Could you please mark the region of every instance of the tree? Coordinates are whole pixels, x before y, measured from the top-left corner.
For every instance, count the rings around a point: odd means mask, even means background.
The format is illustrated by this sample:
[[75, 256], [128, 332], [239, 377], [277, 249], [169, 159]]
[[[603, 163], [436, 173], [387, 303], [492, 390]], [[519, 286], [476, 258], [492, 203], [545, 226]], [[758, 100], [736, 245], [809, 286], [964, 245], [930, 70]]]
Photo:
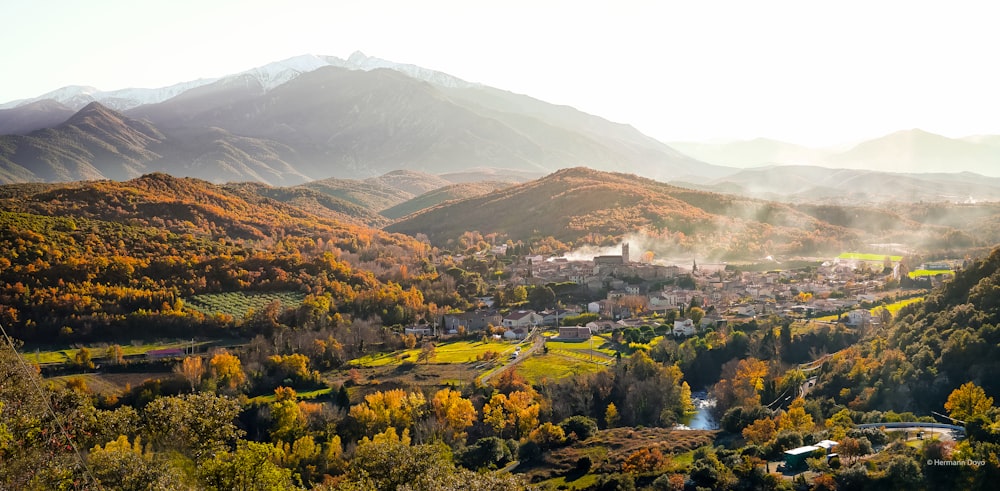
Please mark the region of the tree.
[[175, 367], [175, 371], [183, 377], [190, 385], [192, 393], [194, 392], [198, 384], [201, 380], [206, 371], [202, 361], [202, 358], [198, 356], [189, 356], [184, 359], [181, 364]]
[[797, 432], [810, 432], [815, 425], [811, 414], [807, 413], [804, 406], [806, 401], [802, 398], [797, 398], [792, 403], [787, 411], [777, 417], [777, 427], [779, 431], [784, 430], [789, 430]]
[[436, 347], [435, 343], [431, 342], [427, 342], [423, 344], [423, 345], [417, 359], [418, 362], [424, 362], [426, 365], [436, 354]]
[[691, 307], [687, 312], [687, 316], [691, 319], [695, 326], [698, 326], [705, 315], [705, 311], [699, 307]]
[[350, 408], [349, 415], [356, 420], [365, 434], [372, 435], [383, 432], [391, 427], [402, 431], [410, 428], [424, 413], [426, 406], [426, 400], [421, 392], [408, 393], [399, 388], [387, 391], [379, 391], [365, 396], [365, 401]]
[[577, 415], [563, 420], [559, 425], [567, 436], [574, 435], [576, 440], [585, 440], [598, 432], [597, 422], [593, 419], [585, 416]]
[[199, 469], [199, 477], [208, 490], [217, 491], [231, 490], [252, 491], [290, 491], [299, 489], [293, 482], [291, 469], [283, 468], [276, 463], [281, 461], [283, 452], [271, 444], [245, 441], [241, 441], [234, 452], [219, 452], [212, 458], [204, 462]]
[[971, 382], [967, 382], [951, 393], [948, 398], [944, 406], [951, 417], [961, 421], [966, 421], [970, 419], [974, 416], [987, 414], [993, 406], [993, 398], [986, 396], [985, 391], [980, 387]]
[[209, 363], [214, 377], [223, 385], [231, 391], [235, 391], [240, 386], [246, 382], [246, 376], [242, 368], [242, 364], [238, 356], [223, 350], [212, 357]]
[[619, 413], [615, 404], [612, 402], [607, 405], [604, 416], [606, 427], [611, 428], [618, 424], [619, 418]]
[[431, 408], [442, 436], [449, 442], [465, 438], [465, 430], [475, 422], [477, 414], [472, 402], [462, 397], [460, 392], [447, 388], [437, 391], [431, 401]]
[[547, 308], [555, 304], [556, 296], [552, 288], [546, 285], [535, 286], [528, 295], [527, 299], [530, 306], [535, 309], [542, 309]]
[[777, 431], [776, 424], [772, 418], [763, 418], [755, 421], [742, 430], [742, 434], [745, 439], [750, 442], [757, 445], [761, 445], [773, 439]]
[[74, 364], [81, 368], [88, 369], [93, 369], [95, 365], [92, 360], [91, 353], [89, 349], [85, 347], [81, 347], [74, 356]]
[[839, 443], [837, 447], [837, 453], [846, 458], [848, 466], [849, 465], [856, 461], [858, 457], [866, 454], [859, 440], [851, 437], [844, 437]]
[[181, 480], [181, 476], [164, 461], [155, 459], [151, 451], [143, 448], [140, 438], [136, 437], [133, 444], [129, 442], [128, 437], [121, 435], [118, 439], [107, 443], [104, 447], [97, 445], [91, 450], [87, 457], [89, 470], [101, 484], [102, 489], [128, 491], [163, 491], [176, 489], [177, 482]]
[[547, 422], [530, 431], [529, 440], [536, 443], [542, 450], [553, 448], [562, 445], [566, 441], [565, 433], [561, 427], [553, 424], [551, 422]]
[[155, 398], [143, 410], [143, 417], [146, 439], [158, 449], [175, 450], [192, 456], [198, 461], [226, 448], [230, 448], [243, 433], [236, 425], [236, 420], [241, 410], [239, 402], [234, 399], [209, 393], [196, 393], [176, 396]]
[[120, 344], [113, 344], [107, 348], [105, 355], [109, 362], [115, 365], [120, 365], [124, 363], [124, 351]]

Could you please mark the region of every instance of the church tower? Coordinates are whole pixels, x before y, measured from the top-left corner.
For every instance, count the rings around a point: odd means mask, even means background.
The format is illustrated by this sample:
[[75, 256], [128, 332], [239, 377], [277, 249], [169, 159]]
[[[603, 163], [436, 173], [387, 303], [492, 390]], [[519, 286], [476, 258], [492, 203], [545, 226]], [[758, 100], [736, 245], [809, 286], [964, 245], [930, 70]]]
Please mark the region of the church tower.
[[622, 260], [624, 264], [628, 264], [630, 263], [629, 252], [629, 244], [627, 241], [622, 243]]

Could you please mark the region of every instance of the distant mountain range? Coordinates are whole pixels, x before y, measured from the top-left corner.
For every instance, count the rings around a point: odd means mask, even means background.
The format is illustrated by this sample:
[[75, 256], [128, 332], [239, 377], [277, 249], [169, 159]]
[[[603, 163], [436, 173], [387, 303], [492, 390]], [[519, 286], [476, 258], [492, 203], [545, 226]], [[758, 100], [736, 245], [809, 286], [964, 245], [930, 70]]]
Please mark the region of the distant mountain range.
[[[626, 125], [615, 123], [566, 107], [464, 81], [452, 76], [412, 65], [399, 64], [357, 53], [346, 59], [305, 55], [218, 79], [203, 79], [159, 89], [128, 89], [104, 92], [88, 87], [67, 87], [36, 98], [0, 105], [0, 128], [10, 135], [0, 138], [0, 182], [53, 181], [105, 178], [125, 181], [147, 172], [162, 172], [219, 182], [249, 180], [275, 185], [288, 185], [326, 178], [368, 178], [400, 168], [434, 174], [466, 172], [469, 168], [491, 168], [541, 175], [566, 167], [584, 165], [599, 169], [634, 172], [662, 179], [690, 176], [717, 177], [730, 171], [692, 159]], [[91, 119], [92, 125], [77, 125], [80, 119]]]
[[[630, 127], [576, 110], [464, 80], [445, 73], [355, 53], [346, 59], [306, 54], [219, 78], [188, 81], [161, 88], [102, 91], [86, 86], [69, 86], [34, 98], [0, 104], [0, 142], [0, 183], [47, 182], [104, 179], [124, 181], [155, 171], [219, 183], [247, 181], [286, 187], [316, 181], [315, 190], [355, 203], [376, 214], [419, 195], [458, 182], [524, 182], [560, 169], [582, 166], [597, 170], [623, 172], [699, 189], [786, 201], [829, 203], [938, 200], [967, 201], [1000, 199], [1000, 182], [978, 176], [1000, 174], [1000, 136], [988, 134], [956, 140], [918, 130], [902, 131], [840, 150], [815, 149], [767, 139], [719, 144], [681, 142], [664, 144]], [[348, 189], [397, 169], [442, 177], [442, 181], [427, 190], [377, 198], [378, 188], [363, 192], [365, 198], [350, 199]], [[359, 182], [323, 183], [329, 178]], [[448, 197], [442, 192], [423, 204]], [[404, 208], [389, 212], [393, 215], [413, 210]], [[455, 188], [462, 194], [473, 188]]]
[[844, 149], [817, 149], [763, 138], [725, 143], [670, 142], [671, 146], [695, 158], [715, 164], [742, 168], [781, 165], [812, 165], [833, 168], [914, 174], [921, 173], [952, 173], [963, 171], [992, 176], [1000, 176], [1000, 135], [983, 135], [957, 139], [931, 133], [918, 129], [897, 132], [878, 138], [862, 142]]

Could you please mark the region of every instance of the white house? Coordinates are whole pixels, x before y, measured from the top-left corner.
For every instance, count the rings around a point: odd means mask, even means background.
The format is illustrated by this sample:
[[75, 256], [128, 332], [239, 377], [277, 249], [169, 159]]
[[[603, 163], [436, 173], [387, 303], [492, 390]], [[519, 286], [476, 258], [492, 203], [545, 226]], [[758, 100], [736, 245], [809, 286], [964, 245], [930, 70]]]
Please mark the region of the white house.
[[404, 334], [409, 335], [411, 334], [416, 335], [432, 335], [432, 327], [425, 325], [414, 325], [416, 326], [404, 327]]
[[586, 327], [588, 328], [593, 332], [609, 332], [616, 328], [616, 323], [611, 321], [598, 321], [586, 323]]
[[872, 314], [868, 310], [864, 309], [856, 309], [848, 312], [848, 320], [847, 324], [851, 326], [860, 326], [868, 324], [872, 321]]
[[513, 328], [528, 328], [543, 324], [544, 319], [542, 316], [531, 310], [525, 311], [516, 311], [503, 318], [502, 325], [509, 330]]
[[513, 328], [508, 330], [504, 332], [504, 338], [510, 340], [521, 340], [526, 338], [528, 333], [528, 329], [524, 328]]
[[695, 325], [691, 319], [687, 318], [680, 318], [674, 321], [673, 334], [678, 337], [683, 336], [689, 336], [693, 335], [696, 331]]
[[587, 309], [588, 313], [600, 313], [601, 309], [601, 304], [598, 302], [591, 302], [587, 304]]

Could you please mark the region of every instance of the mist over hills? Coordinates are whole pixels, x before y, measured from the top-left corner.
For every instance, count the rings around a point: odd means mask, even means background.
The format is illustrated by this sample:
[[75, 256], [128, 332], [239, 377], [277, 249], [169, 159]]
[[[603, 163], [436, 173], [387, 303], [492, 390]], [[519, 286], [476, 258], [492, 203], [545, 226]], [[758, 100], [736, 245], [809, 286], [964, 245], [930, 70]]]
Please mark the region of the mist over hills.
[[811, 165], [837, 169], [850, 169], [909, 174], [969, 172], [990, 176], [1000, 176], [1000, 135], [981, 135], [955, 139], [917, 129], [911, 129], [896, 132], [843, 148], [812, 148], [764, 138], [724, 143], [670, 142], [671, 146], [687, 154], [710, 163], [743, 168], [782, 165]]

